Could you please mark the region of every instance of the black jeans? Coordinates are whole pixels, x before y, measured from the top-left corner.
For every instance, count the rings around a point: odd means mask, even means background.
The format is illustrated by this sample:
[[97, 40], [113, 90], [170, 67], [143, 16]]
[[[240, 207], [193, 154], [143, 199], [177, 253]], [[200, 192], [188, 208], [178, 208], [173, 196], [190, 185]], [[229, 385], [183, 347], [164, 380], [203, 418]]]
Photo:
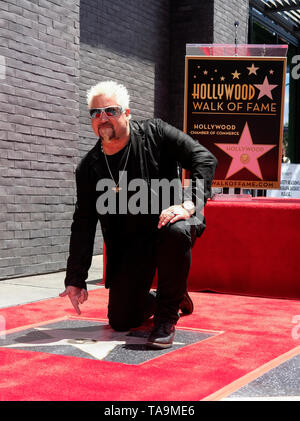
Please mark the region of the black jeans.
[[[154, 314], [154, 322], [167, 321], [176, 324], [179, 317], [179, 306], [187, 288], [187, 279], [191, 263], [191, 250], [196, 238], [196, 230], [189, 220], [180, 220], [172, 224], [169, 223], [160, 229], [156, 229], [151, 236], [136, 236], [125, 245], [116, 270], [117, 275], [111, 285], [109, 291], [108, 316], [111, 327], [116, 330], [122, 331], [139, 326], [147, 319]], [[158, 278], [156, 295], [150, 291], [151, 287], [156, 270]]]

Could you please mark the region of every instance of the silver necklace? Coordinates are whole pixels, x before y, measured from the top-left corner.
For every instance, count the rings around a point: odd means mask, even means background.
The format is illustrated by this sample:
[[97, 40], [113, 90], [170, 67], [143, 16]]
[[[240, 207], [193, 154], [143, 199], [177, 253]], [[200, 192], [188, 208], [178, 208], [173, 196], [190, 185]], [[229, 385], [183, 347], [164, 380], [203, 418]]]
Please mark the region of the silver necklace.
[[[130, 149], [131, 147], [131, 142], [129, 145], [126, 160], [125, 164], [120, 177], [119, 178], [118, 182], [117, 184], [112, 174], [107, 158], [106, 154], [104, 151], [102, 143], [101, 144], [101, 150], [104, 155], [104, 156], [108, 170], [112, 180], [114, 181], [115, 185], [116, 186], [111, 189], [116, 193], [120, 193], [118, 192], [123, 189], [120, 187], [119, 186], [120, 183], [126, 168], [129, 156]], [[123, 155], [121, 159], [122, 162], [122, 159], [124, 155]]]

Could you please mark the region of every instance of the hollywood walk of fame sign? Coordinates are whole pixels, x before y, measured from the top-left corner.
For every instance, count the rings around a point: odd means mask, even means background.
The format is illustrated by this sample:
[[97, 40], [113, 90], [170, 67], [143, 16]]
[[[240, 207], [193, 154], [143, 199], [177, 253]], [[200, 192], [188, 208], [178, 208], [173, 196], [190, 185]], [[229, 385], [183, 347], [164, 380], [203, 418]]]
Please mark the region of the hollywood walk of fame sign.
[[218, 165], [212, 187], [223, 187], [251, 189], [280, 189], [280, 183], [283, 125], [286, 57], [227, 57], [205, 56], [186, 56], [185, 89], [185, 108], [184, 131], [212, 152], [218, 160]]

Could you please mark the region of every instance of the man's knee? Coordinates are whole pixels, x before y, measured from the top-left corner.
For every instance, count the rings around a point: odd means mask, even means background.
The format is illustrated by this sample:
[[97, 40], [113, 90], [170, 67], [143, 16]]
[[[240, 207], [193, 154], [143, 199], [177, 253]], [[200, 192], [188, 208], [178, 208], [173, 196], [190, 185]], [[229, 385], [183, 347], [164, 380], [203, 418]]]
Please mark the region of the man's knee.
[[161, 230], [165, 230], [162, 233], [164, 238], [172, 245], [177, 246], [181, 246], [179, 245], [190, 247], [193, 241], [192, 236], [191, 227], [187, 220], [179, 220], [178, 222], [168, 224]]
[[126, 331], [130, 329], [130, 323], [128, 313], [128, 308], [126, 312], [125, 307], [122, 311], [122, 307], [120, 304], [119, 306], [115, 305], [113, 306], [109, 301], [108, 308], [108, 314], [107, 314], [110, 326], [115, 330], [118, 331]]
[[122, 332], [123, 331], [127, 331], [131, 329], [131, 326], [128, 320], [124, 320], [124, 318], [118, 318], [111, 316], [109, 318], [109, 324], [113, 330]]

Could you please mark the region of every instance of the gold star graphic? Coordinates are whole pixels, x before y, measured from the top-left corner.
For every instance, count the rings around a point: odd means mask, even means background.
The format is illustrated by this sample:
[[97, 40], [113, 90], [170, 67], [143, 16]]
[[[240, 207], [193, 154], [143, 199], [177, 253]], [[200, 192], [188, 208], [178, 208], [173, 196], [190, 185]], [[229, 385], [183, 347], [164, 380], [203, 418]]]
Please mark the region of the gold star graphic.
[[249, 74], [247, 75], [253, 74], [257, 75], [256, 71], [260, 68], [259, 67], [255, 67], [254, 64], [254, 63], [250, 66], [252, 67], [247, 67], [248, 71], [249, 69]]
[[235, 78], [239, 79], [239, 75], [242, 73], [238, 73], [238, 72], [236, 69], [234, 73], [230, 73], [233, 75], [233, 79], [237, 79]]

